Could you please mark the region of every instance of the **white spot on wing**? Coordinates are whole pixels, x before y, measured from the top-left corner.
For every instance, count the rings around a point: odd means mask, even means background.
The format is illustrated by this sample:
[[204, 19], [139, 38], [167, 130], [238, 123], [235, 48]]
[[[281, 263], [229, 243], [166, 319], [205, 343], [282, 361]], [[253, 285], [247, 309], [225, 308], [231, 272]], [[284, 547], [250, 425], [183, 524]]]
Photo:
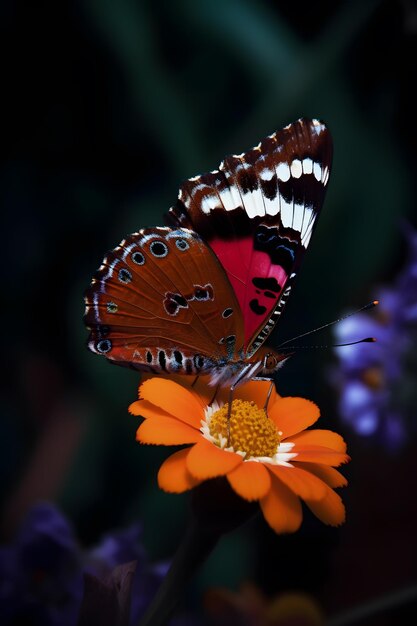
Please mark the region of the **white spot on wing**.
[[304, 205], [295, 203], [294, 205], [293, 218], [293, 222], [292, 227], [296, 230], [300, 232], [301, 232], [304, 214]]
[[325, 126], [320, 122], [316, 119], [313, 119], [312, 122], [313, 126], [312, 127], [313, 132], [314, 132], [318, 135], [325, 130]]
[[278, 214], [280, 210], [279, 196], [277, 193], [277, 196], [272, 200], [270, 200], [264, 196], [264, 200], [263, 198], [266, 214], [269, 215], [273, 216]]
[[267, 167], [260, 172], [260, 178], [265, 181], [268, 181], [272, 179], [274, 175], [275, 172]]
[[280, 199], [281, 219], [284, 227], [291, 227], [293, 219], [293, 202], [287, 202], [281, 195]]
[[315, 219], [315, 212], [313, 208], [309, 206], [305, 206], [304, 209], [304, 217], [301, 232], [302, 236], [302, 240], [306, 233], [311, 224]]
[[239, 190], [235, 184], [233, 176], [231, 176], [229, 172], [225, 171], [226, 177], [229, 184], [229, 191], [226, 190], [221, 192], [221, 198], [223, 202], [223, 194], [230, 193], [231, 200], [227, 199], [227, 206], [226, 210], [232, 210], [238, 207], [242, 206], [242, 199]]
[[313, 162], [311, 158], [305, 158], [303, 161], [303, 170], [304, 174], [312, 174], [313, 170]]
[[290, 176], [290, 169], [287, 163], [280, 163], [277, 168], [277, 175], [279, 179], [283, 182], [287, 182], [289, 180]]
[[219, 200], [217, 195], [210, 194], [202, 199], [201, 204], [201, 208], [204, 213], [209, 214], [213, 208], [220, 208], [219, 204]]
[[226, 211], [231, 211], [239, 207], [242, 203], [239, 192], [233, 184], [231, 186], [224, 189], [219, 192], [220, 199]]
[[251, 219], [257, 216], [261, 216], [261, 217], [265, 215], [265, 210], [263, 200], [263, 195], [261, 189], [258, 188], [257, 190], [243, 194], [242, 197], [244, 203], [244, 207], [246, 212]]
[[313, 169], [314, 175], [317, 181], [321, 181], [321, 175], [322, 169], [319, 163], [315, 162], [314, 164], [314, 168]]
[[291, 173], [294, 178], [300, 178], [302, 174], [302, 165], [300, 160], [298, 159], [294, 159], [291, 165]]

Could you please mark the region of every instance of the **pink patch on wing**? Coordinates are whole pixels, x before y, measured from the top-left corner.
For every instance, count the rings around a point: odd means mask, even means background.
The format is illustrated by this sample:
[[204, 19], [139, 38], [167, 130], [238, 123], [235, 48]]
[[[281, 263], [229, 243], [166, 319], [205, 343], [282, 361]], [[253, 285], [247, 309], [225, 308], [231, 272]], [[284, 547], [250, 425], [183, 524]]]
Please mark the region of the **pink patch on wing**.
[[[226, 241], [219, 238], [213, 238], [210, 242], [211, 247], [220, 261], [227, 274], [240, 305], [244, 320], [245, 330], [245, 349], [249, 344], [254, 336], [266, 323], [276, 306], [288, 277], [287, 273], [282, 266], [272, 264], [269, 255], [262, 251], [253, 250], [253, 237], [249, 236]], [[253, 285], [253, 279], [270, 279], [275, 279], [280, 287], [279, 291]]]

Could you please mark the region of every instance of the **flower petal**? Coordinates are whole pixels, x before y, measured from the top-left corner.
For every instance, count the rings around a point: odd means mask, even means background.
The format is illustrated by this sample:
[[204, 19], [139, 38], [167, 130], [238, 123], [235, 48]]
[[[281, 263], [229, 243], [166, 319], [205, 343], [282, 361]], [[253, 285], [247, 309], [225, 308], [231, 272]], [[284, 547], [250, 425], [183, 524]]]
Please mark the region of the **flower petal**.
[[274, 476], [272, 476], [272, 481], [271, 488], [267, 495], [259, 501], [264, 516], [267, 522], [276, 533], [284, 533], [295, 532], [300, 526], [302, 519], [302, 513], [301, 502], [297, 496]]
[[334, 492], [330, 487], [326, 487], [326, 497], [319, 501], [306, 501], [306, 503], [315, 516], [319, 518], [323, 523], [334, 526], [340, 526], [345, 520], [345, 508], [339, 495]]
[[325, 482], [328, 486], [334, 488], [343, 487], [347, 485], [348, 483], [347, 479], [336, 469], [322, 464], [312, 463], [297, 463], [297, 467], [301, 467], [306, 470], [314, 474], [319, 478]]
[[196, 443], [201, 436], [199, 431], [185, 423], [172, 417], [153, 417], [155, 418], [145, 420], [138, 429], [136, 435], [136, 439], [142, 443], [147, 444], [174, 445], [179, 445], [192, 443]]
[[248, 461], [242, 463], [235, 469], [231, 472], [227, 474], [227, 478], [230, 484], [236, 493], [243, 498], [250, 501], [258, 500], [266, 495], [271, 486], [271, 479], [269, 474], [265, 467], [260, 462], [254, 462]]
[[[216, 393], [216, 388], [209, 385], [210, 377], [207, 375], [204, 376], [200, 375], [192, 376], [169, 373], [156, 375], [143, 373], [141, 378], [142, 383], [149, 379], [164, 380], [174, 382], [182, 387], [187, 391], [192, 394], [204, 410], [213, 400]], [[140, 395], [140, 385], [139, 387], [139, 397]]]
[[[260, 408], [264, 407], [271, 384], [271, 381], [250, 381], [245, 384], [237, 388], [234, 394], [234, 397], [243, 400], [252, 401]], [[269, 405], [272, 406], [279, 397], [276, 391], [275, 384], [273, 387], [269, 401]]]
[[318, 500], [325, 497], [326, 493], [326, 487], [325, 483], [314, 475], [303, 469], [296, 467], [283, 467], [283, 466], [267, 464], [266, 467], [273, 473], [290, 489], [298, 496], [304, 500]]
[[158, 473], [158, 486], [165, 491], [173, 493], [181, 493], [190, 489], [197, 485], [201, 482], [190, 474], [187, 469], [186, 463], [186, 459], [190, 451], [190, 447], [179, 451], [167, 458], [161, 466]]
[[229, 452], [221, 449], [215, 445], [204, 439], [192, 447], [187, 458], [187, 467], [189, 471], [195, 478], [203, 480], [225, 475], [239, 465], [243, 460], [241, 456], [233, 452]]
[[292, 397], [278, 398], [272, 405], [268, 407], [268, 416], [273, 419], [279, 430], [282, 431], [284, 439], [305, 429], [316, 422], [320, 415], [319, 408], [312, 402], [304, 398]]
[[299, 433], [291, 437], [291, 441], [298, 444], [303, 445], [323, 446], [344, 453], [347, 447], [342, 437], [337, 433], [327, 430], [315, 429], [313, 430], [307, 430]]
[[338, 466], [351, 460], [348, 455], [322, 446], [305, 446], [299, 447], [296, 445], [290, 452], [295, 453], [298, 455], [292, 459], [291, 462], [297, 461], [304, 462], [321, 463], [327, 465], [334, 466]]
[[198, 401], [193, 393], [172, 381], [164, 379], [153, 378], [146, 381], [141, 385], [139, 390], [141, 398], [160, 408], [167, 413], [196, 428], [200, 428], [200, 423], [204, 416], [203, 406]]
[[170, 413], [167, 412], [145, 400], [138, 400], [130, 404], [128, 408], [129, 413], [136, 416], [140, 416], [146, 419], [151, 418], [164, 416], [165, 417], [172, 417]]

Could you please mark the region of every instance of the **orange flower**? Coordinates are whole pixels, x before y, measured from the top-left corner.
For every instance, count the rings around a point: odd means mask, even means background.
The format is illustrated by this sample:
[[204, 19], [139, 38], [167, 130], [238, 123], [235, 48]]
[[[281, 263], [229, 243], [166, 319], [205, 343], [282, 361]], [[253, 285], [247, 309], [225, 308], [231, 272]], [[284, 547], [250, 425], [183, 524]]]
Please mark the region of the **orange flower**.
[[262, 381], [251, 381], [236, 390], [232, 406], [229, 443], [227, 436], [227, 390], [220, 390], [211, 406], [210, 395], [214, 392], [200, 379], [197, 388], [186, 387], [168, 379], [150, 378], [139, 386], [139, 400], [130, 405], [129, 412], [146, 418], [137, 431], [137, 440], [145, 444], [177, 445], [192, 444], [170, 456], [162, 465], [158, 474], [158, 485], [167, 492], [178, 493], [191, 489], [206, 480], [224, 475], [235, 492], [247, 501], [258, 501], [267, 523], [278, 533], [295, 532], [302, 522], [301, 498], [320, 520], [329, 525], [338, 526], [345, 520], [345, 510], [340, 498], [332, 489], [348, 484], [346, 480], [334, 467], [348, 461], [345, 443], [339, 435], [327, 430], [306, 430], [319, 418], [319, 408], [312, 402], [303, 398], [281, 397], [273, 390], [268, 406], [268, 415], [260, 408], [264, 406], [269, 383]]

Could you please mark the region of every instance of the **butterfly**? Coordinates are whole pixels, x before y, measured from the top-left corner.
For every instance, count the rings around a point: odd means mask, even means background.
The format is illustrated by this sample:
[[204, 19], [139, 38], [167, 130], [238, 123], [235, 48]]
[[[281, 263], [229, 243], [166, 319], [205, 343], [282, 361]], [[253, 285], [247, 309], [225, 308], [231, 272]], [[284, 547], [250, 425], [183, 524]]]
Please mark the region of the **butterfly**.
[[332, 156], [332, 140], [327, 127], [319, 120], [302, 118], [269, 136], [248, 152], [227, 157], [215, 171], [191, 178], [182, 184], [176, 204], [170, 209], [166, 219], [167, 226], [143, 229], [127, 237], [105, 257], [85, 295], [85, 323], [90, 331], [88, 348], [111, 362], [155, 374], [209, 375], [211, 385], [234, 386], [258, 376], [271, 377], [287, 357], [263, 346], [284, 309], [303, 258], [315, 228], [329, 178]]

